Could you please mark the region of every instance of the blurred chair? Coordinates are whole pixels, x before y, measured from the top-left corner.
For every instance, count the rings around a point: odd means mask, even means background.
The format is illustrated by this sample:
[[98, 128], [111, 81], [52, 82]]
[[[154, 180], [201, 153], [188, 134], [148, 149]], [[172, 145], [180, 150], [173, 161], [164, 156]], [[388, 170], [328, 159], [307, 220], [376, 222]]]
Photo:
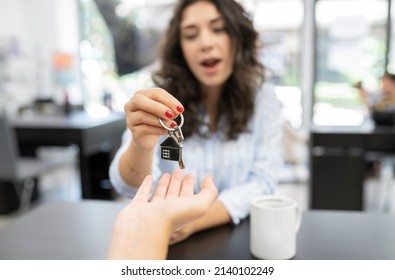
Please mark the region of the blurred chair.
[[38, 158], [29, 158], [21, 157], [20, 155], [16, 137], [14, 130], [10, 124], [5, 114], [0, 114], [0, 182], [13, 184], [19, 203], [19, 210], [24, 211], [28, 209], [31, 201], [36, 179], [53, 168], [61, 165], [61, 161], [44, 161]]
[[379, 197], [378, 195], [379, 208], [382, 212], [393, 213], [394, 197], [394, 182], [395, 176], [394, 178], [395, 158], [390, 156], [389, 156], [384, 158], [383, 158], [381, 162], [379, 179], [381, 186], [379, 186], [381, 189], [381, 193]]
[[307, 182], [309, 176], [308, 171], [308, 146], [309, 140], [307, 134], [302, 132], [295, 129], [288, 120], [285, 120], [283, 124], [282, 152], [284, 162], [279, 175], [279, 183], [294, 183]]

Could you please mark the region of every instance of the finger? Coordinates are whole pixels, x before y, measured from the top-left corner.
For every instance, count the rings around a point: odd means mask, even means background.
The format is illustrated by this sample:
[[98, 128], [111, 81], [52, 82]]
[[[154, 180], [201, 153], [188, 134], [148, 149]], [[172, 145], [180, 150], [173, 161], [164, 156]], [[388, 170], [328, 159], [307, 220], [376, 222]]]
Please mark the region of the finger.
[[171, 175], [167, 173], [164, 173], [158, 182], [156, 189], [153, 196], [151, 200], [152, 202], [157, 200], [164, 199], [166, 196], [167, 191], [170, 183]]
[[184, 111], [184, 107], [182, 105], [175, 97], [165, 90], [160, 88], [155, 88], [148, 91], [147, 96], [154, 100], [155, 100], [165, 105], [170, 108], [173, 112], [177, 112], [177, 114], [181, 113]]
[[173, 235], [172, 234], [169, 240], [169, 245], [175, 245], [177, 243], [178, 239], [178, 237]]
[[168, 131], [166, 129], [142, 124], [131, 128], [132, 133], [134, 138], [137, 137], [142, 137], [152, 135], [164, 135], [168, 134]]
[[136, 194], [133, 200], [134, 201], [142, 201], [146, 202], [150, 199], [149, 198], [153, 183], [153, 176], [151, 175], [147, 175], [143, 181]]
[[[128, 127], [132, 128], [134, 127], [142, 124], [151, 126], [156, 127], [163, 128], [159, 121], [159, 118], [156, 116], [147, 112], [141, 110], [133, 112], [127, 115], [127, 117], [126, 122], [127, 120]], [[172, 127], [178, 124], [173, 120], [162, 120], [165, 125], [168, 126]]]
[[180, 242], [188, 237], [187, 235], [183, 234], [182, 229], [178, 229], [174, 231], [173, 232], [171, 236], [170, 235], [169, 245], [173, 245]]
[[190, 196], [194, 194], [194, 178], [191, 174], [187, 174], [184, 178], [183, 183], [182, 181], [182, 186], [180, 194], [180, 196]]
[[208, 208], [215, 201], [218, 195], [218, 191], [216, 186], [215, 185], [214, 180], [212, 176], [206, 176], [202, 182], [200, 191], [197, 195], [197, 196], [200, 201], [200, 203], [204, 203]]
[[162, 103], [152, 99], [144, 94], [138, 94], [136, 93], [129, 102], [125, 103], [124, 109], [125, 113], [133, 113], [139, 111], [144, 111], [155, 116], [157, 118], [167, 119], [171, 119], [175, 117], [174, 111], [172, 111], [169, 107]]
[[166, 198], [174, 197], [178, 197], [180, 193], [182, 184], [182, 177], [183, 179], [182, 171], [179, 169], [177, 169], [173, 171], [171, 179], [167, 193]]
[[159, 118], [166, 119], [172, 119], [178, 116], [179, 113], [183, 112], [183, 107], [179, 101], [166, 91], [162, 89], [151, 89], [147, 90], [138, 91], [129, 102], [125, 104], [125, 112], [129, 111], [133, 112], [135, 111], [142, 110], [154, 115]]
[[[218, 193], [217, 187], [216, 187], [212, 176], [206, 176], [203, 180], [201, 185], [201, 189], [199, 193], [186, 199], [190, 200], [188, 201], [188, 207], [192, 208], [188, 212], [186, 218], [192, 220], [200, 217], [204, 215], [216, 200]], [[182, 218], [179, 219], [182, 221]]]

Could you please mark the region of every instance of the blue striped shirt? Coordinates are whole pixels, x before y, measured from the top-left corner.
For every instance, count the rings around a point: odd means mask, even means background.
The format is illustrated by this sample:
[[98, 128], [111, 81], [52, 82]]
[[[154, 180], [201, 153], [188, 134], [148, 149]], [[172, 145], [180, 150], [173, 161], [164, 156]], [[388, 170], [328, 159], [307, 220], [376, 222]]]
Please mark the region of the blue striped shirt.
[[[280, 104], [274, 93], [274, 87], [270, 85], [264, 85], [256, 96], [255, 113], [249, 124], [249, 132], [242, 133], [236, 140], [225, 140], [221, 132], [214, 133], [205, 138], [195, 134], [187, 138], [183, 143], [182, 157], [185, 165], [184, 174], [190, 173], [195, 177], [196, 183], [195, 190], [198, 191], [203, 178], [208, 175], [213, 176], [219, 192], [219, 199], [227, 210], [231, 217], [234, 224], [238, 223], [249, 215], [250, 209], [250, 201], [253, 197], [263, 194], [273, 193], [277, 182], [277, 175], [281, 157], [282, 120], [280, 110]], [[121, 147], [118, 151], [110, 167], [110, 178], [113, 185], [120, 194], [133, 197], [138, 188], [127, 185], [120, 175], [119, 168], [120, 157], [131, 141], [131, 132], [127, 129], [123, 136]], [[153, 162], [153, 176], [157, 181], [163, 172], [171, 173], [178, 166], [178, 162], [160, 159], [160, 144], [167, 136], [163, 136], [157, 145]]]

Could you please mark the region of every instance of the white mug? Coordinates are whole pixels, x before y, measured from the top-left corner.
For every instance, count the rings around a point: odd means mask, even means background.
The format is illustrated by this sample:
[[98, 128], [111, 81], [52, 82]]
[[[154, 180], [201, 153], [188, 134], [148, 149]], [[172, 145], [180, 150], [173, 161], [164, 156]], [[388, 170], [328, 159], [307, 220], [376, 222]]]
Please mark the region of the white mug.
[[300, 227], [301, 221], [301, 211], [296, 201], [288, 197], [276, 195], [262, 195], [251, 200], [250, 227], [250, 250], [253, 255], [260, 259], [281, 260], [290, 259], [294, 257], [296, 253], [296, 235]]

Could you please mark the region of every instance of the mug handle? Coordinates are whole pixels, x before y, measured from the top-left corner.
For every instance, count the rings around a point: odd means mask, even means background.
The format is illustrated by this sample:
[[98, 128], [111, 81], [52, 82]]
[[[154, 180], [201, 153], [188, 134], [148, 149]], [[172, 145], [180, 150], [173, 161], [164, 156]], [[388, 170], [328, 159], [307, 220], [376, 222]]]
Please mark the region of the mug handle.
[[302, 212], [298, 204], [296, 202], [296, 208], [295, 206], [296, 213], [295, 230], [296, 234], [299, 230], [301, 225], [302, 217]]

